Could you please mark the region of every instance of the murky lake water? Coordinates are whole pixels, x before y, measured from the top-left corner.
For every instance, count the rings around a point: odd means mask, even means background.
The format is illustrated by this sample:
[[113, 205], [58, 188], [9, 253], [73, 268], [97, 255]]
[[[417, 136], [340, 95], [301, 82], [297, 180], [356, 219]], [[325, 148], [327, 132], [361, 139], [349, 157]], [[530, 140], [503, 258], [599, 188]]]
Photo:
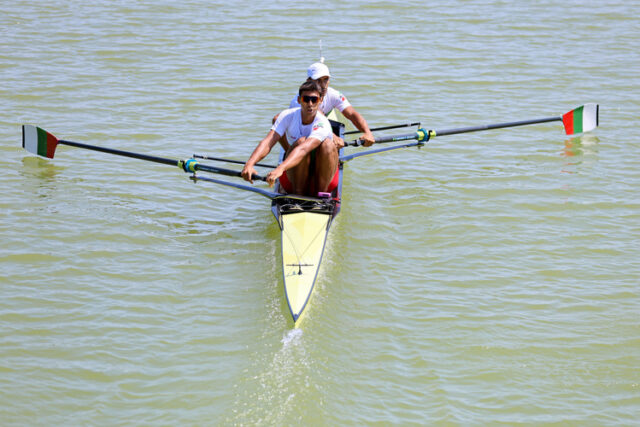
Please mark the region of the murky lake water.
[[[512, 3], [490, 0], [467, 2], [325, 2], [321, 3], [103, 2], [6, 2], [0, 6], [0, 236], [0, 423], [4, 425], [221, 425], [518, 424], [632, 425], [640, 418], [640, 172], [638, 124], [640, 8], [632, 2], [564, 2]], [[36, 124], [64, 139], [180, 159], [197, 152], [245, 160], [305, 77], [306, 67], [319, 58], [320, 39], [333, 82], [373, 126], [413, 121], [438, 129], [559, 115], [589, 101], [601, 104], [601, 127], [595, 132], [569, 139], [559, 123], [436, 138], [425, 147], [360, 158], [346, 164], [343, 208], [332, 229], [317, 286], [301, 329], [293, 330], [284, 299], [279, 262], [279, 232], [265, 198], [206, 183], [193, 184], [178, 169], [61, 146], [54, 161], [35, 158], [20, 148], [20, 124]]]

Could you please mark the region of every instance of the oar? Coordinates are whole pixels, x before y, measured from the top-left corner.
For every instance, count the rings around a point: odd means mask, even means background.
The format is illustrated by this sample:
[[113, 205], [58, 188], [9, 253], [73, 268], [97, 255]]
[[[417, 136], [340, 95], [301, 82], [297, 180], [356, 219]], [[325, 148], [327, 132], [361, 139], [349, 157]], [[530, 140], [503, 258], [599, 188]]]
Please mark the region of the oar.
[[[58, 144], [81, 148], [127, 157], [163, 164], [180, 167], [186, 172], [192, 172], [201, 171], [220, 174], [228, 176], [240, 177], [241, 173], [237, 171], [201, 164], [194, 159], [177, 160], [120, 150], [59, 139], [50, 133], [38, 127], [30, 125], [22, 125], [23, 137], [22, 146], [28, 151], [37, 155], [53, 159]], [[257, 180], [266, 181], [266, 178], [254, 174], [252, 179]]]
[[[394, 125], [379, 127], [373, 128], [369, 130], [372, 132], [386, 130], [408, 127], [419, 126], [421, 122], [415, 122], [413, 123], [409, 123]], [[344, 131], [344, 135], [360, 133], [362, 132], [358, 130], [354, 130], [345, 132]]]
[[[203, 155], [194, 154], [193, 157], [194, 158], [224, 162], [228, 163], [241, 164], [243, 165], [247, 162], [237, 160], [222, 158]], [[258, 163], [254, 165], [257, 166], [269, 168], [275, 168], [278, 166], [273, 165]]]
[[[414, 140], [421, 142], [425, 142], [434, 137], [472, 132], [528, 125], [556, 121], [562, 121], [567, 135], [571, 135], [590, 131], [594, 129], [598, 126], [599, 114], [599, 104], [590, 103], [586, 104], [559, 116], [519, 121], [476, 126], [441, 130], [431, 130], [419, 129], [414, 133], [376, 138], [375, 143], [381, 143]], [[358, 139], [351, 142], [344, 142], [348, 146], [362, 146], [362, 141]]]
[[388, 146], [383, 148], [375, 149], [371, 149], [350, 154], [351, 155], [344, 155], [339, 157], [339, 161], [346, 162], [358, 157], [394, 150], [402, 148], [406, 148], [416, 146], [420, 147], [425, 144], [424, 140], [418, 140], [417, 142], [407, 143], [398, 145]]

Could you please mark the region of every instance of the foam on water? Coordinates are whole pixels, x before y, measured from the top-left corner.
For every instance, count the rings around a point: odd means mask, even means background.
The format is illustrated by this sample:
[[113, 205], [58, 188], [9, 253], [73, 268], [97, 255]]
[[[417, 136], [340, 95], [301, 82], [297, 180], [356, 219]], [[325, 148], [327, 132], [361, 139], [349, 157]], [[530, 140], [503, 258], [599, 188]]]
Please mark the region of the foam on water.
[[301, 342], [303, 334], [303, 329], [294, 328], [286, 332], [281, 341], [283, 344], [283, 350], [288, 346], [293, 345], [299, 345]]

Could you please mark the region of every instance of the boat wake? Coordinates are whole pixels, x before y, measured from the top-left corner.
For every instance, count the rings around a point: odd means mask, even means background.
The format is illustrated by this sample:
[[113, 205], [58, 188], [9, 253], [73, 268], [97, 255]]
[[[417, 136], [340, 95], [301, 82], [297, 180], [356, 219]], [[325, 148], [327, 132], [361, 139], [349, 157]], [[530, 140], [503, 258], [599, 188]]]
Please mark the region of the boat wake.
[[292, 329], [286, 332], [284, 336], [281, 341], [283, 344], [283, 348], [287, 349], [286, 348], [291, 345], [296, 345], [300, 343], [302, 339], [303, 334], [302, 329], [297, 329]]
[[314, 359], [308, 352], [308, 344], [301, 329], [290, 329], [279, 333], [281, 337], [280, 343], [272, 341], [271, 349], [260, 354], [245, 372], [242, 382], [238, 386], [232, 412], [225, 421], [226, 424], [261, 425], [286, 425], [293, 420], [300, 424], [309, 408], [320, 404], [323, 394], [319, 385], [308, 380], [316, 376], [315, 372], [319, 369]]

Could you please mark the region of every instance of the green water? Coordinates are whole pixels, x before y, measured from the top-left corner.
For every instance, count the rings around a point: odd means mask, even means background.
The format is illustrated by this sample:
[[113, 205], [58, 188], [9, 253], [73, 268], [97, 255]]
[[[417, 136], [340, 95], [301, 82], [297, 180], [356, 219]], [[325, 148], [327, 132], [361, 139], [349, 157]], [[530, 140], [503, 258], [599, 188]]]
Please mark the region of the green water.
[[[637, 135], [639, 71], [640, 8], [632, 2], [505, 2], [491, 0], [466, 2], [236, 2], [3, 2], [0, 10], [0, 425], [634, 425], [640, 417], [640, 139]], [[279, 232], [265, 198], [206, 183], [193, 184], [179, 169], [62, 146], [53, 161], [35, 158], [21, 149], [20, 124], [36, 124], [65, 139], [174, 158], [199, 153], [245, 159], [306, 76], [306, 67], [319, 58], [320, 39], [333, 82], [373, 126], [419, 120], [425, 128], [437, 129], [555, 116], [590, 101], [601, 104], [601, 126], [595, 133], [566, 138], [559, 123], [436, 138], [426, 146], [356, 159], [345, 166], [344, 206], [331, 231], [317, 287], [301, 329], [293, 330], [283, 294], [279, 261]]]

